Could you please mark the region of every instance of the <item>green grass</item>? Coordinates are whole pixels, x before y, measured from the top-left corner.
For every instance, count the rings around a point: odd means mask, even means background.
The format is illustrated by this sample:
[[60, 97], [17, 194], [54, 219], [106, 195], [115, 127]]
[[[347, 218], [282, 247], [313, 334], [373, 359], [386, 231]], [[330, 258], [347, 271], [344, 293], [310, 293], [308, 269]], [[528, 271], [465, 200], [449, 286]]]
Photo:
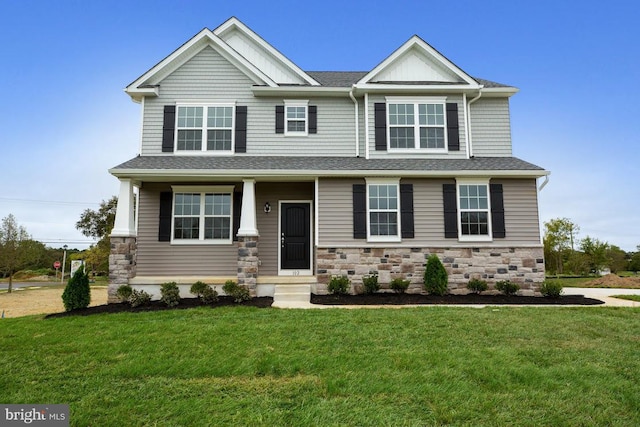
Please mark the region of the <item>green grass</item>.
[[475, 425], [640, 425], [640, 312], [631, 308], [457, 308], [285, 310], [230, 307], [214, 310], [205, 308], [149, 313], [134, 313], [55, 319], [32, 317], [0, 320], [0, 388], [3, 403], [70, 403], [72, 425], [128, 426], [151, 425], [191, 426], [224, 425], [355, 425], [360, 426]]
[[611, 297], [615, 298], [629, 300], [633, 301], [640, 302], [640, 295], [614, 295]]

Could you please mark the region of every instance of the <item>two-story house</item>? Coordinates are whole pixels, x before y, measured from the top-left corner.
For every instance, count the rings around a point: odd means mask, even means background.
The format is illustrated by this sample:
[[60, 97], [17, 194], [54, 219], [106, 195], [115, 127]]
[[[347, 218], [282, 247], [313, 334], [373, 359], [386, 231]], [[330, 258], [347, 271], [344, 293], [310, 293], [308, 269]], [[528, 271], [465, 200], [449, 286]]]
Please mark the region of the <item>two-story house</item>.
[[490, 282], [507, 279], [518, 282], [525, 293], [533, 293], [545, 277], [539, 224], [537, 179], [549, 174], [543, 169], [512, 156], [509, 98], [518, 91], [514, 87], [472, 77], [416, 35], [371, 70], [362, 72], [304, 71], [237, 19], [233, 17], [214, 30], [204, 29], [125, 88], [126, 93], [142, 107], [141, 154], [109, 171], [121, 181], [110, 263], [109, 299], [114, 301], [116, 288], [124, 283], [154, 291], [160, 283], [174, 281], [187, 286], [198, 280], [219, 285], [230, 278], [248, 286], [254, 295], [279, 295], [287, 284], [302, 284], [314, 292], [323, 293], [332, 275], [347, 275], [357, 287], [365, 275], [377, 273], [383, 286], [396, 276], [412, 280], [410, 291], [421, 289], [426, 256], [436, 252], [448, 270], [451, 290], [464, 289], [470, 277], [480, 277]]

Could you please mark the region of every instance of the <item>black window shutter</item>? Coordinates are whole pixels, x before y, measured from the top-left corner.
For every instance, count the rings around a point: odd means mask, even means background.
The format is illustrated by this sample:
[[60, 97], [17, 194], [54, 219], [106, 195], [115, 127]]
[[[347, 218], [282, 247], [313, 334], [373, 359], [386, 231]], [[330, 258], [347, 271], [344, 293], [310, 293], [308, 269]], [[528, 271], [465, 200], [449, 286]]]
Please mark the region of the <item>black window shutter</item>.
[[414, 217], [413, 194], [413, 184], [400, 184], [400, 199], [401, 221], [401, 238], [414, 238]]
[[308, 133], [311, 134], [316, 134], [317, 132], [317, 106], [313, 106], [312, 105], [308, 106]]
[[374, 116], [375, 138], [375, 151], [387, 151], [387, 144], [386, 137], [387, 133], [386, 126], [386, 103], [374, 103]]
[[237, 233], [240, 227], [241, 212], [242, 200], [242, 192], [234, 192], [233, 197], [233, 226], [232, 235], [233, 241], [238, 241]]
[[163, 133], [162, 146], [162, 152], [174, 152], [174, 144], [175, 122], [176, 109], [175, 105], [165, 105], [164, 108]]
[[457, 219], [457, 215], [456, 184], [443, 184], [444, 219], [445, 238], [458, 238]]
[[366, 186], [363, 184], [353, 184], [353, 235], [354, 239], [366, 239], [367, 234], [366, 227]]
[[236, 106], [235, 129], [235, 153], [246, 153], [247, 131], [247, 106]]
[[503, 188], [502, 184], [490, 184], [491, 215], [492, 221], [492, 228], [493, 238], [506, 238], [505, 215], [503, 197]]
[[458, 103], [446, 103], [447, 127], [448, 149], [450, 151], [460, 151], [459, 134], [458, 109]]
[[278, 105], [276, 106], [275, 107], [275, 133], [279, 134], [283, 134], [284, 132], [284, 125], [285, 107], [282, 105]]
[[171, 241], [171, 232], [172, 212], [173, 196], [172, 192], [161, 192], [160, 195], [159, 218], [159, 222], [158, 241], [163, 242]]

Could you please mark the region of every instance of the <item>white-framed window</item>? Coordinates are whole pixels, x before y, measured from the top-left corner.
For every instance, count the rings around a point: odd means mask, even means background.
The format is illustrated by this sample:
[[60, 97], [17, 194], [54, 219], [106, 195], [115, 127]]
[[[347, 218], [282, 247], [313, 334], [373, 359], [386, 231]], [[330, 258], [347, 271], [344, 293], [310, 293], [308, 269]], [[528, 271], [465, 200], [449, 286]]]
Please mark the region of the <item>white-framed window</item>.
[[232, 153], [234, 146], [234, 116], [235, 106], [231, 104], [212, 104], [204, 105], [178, 104], [176, 115], [176, 153], [191, 153], [195, 152], [218, 153]]
[[173, 186], [172, 243], [182, 243], [195, 244], [204, 243], [209, 244], [232, 243], [233, 209], [233, 186], [213, 186], [209, 187], [191, 186]]
[[458, 219], [459, 241], [492, 241], [489, 181], [477, 181], [457, 180]]
[[446, 116], [446, 97], [423, 97], [419, 98], [405, 97], [387, 97], [387, 114], [388, 150], [395, 151], [419, 150], [435, 152], [447, 152]]
[[308, 100], [284, 100], [285, 106], [285, 135], [298, 136], [304, 136], [308, 135]]
[[367, 233], [369, 241], [399, 242], [401, 240], [400, 233], [400, 204], [399, 179], [367, 179], [366, 182], [367, 191], [366, 195], [367, 199]]

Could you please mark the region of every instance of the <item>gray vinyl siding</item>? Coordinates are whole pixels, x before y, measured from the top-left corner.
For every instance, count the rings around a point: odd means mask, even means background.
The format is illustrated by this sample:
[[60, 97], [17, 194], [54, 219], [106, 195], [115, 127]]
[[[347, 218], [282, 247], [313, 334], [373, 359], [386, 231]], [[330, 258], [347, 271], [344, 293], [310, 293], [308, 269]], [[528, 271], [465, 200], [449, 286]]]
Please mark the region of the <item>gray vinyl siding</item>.
[[147, 98], [144, 105], [142, 147], [142, 155], [162, 155], [161, 146], [164, 105], [174, 105], [180, 102], [202, 101], [203, 103], [234, 102], [238, 105], [247, 106], [247, 155], [278, 155], [307, 156], [312, 155], [353, 156], [355, 152], [354, 106], [351, 98], [308, 98], [309, 105], [317, 105], [317, 133], [302, 137], [286, 137], [282, 134], [275, 134], [275, 105], [284, 105], [284, 98], [255, 98], [251, 90], [254, 83], [244, 74], [209, 46], [200, 52], [160, 82], [160, 96], [156, 98]]
[[473, 155], [480, 157], [508, 157], [512, 155], [511, 132], [510, 123], [509, 98], [482, 98], [471, 105], [470, 116], [471, 120], [472, 142], [472, 147]]
[[138, 236], [137, 243], [137, 276], [235, 276], [237, 272], [237, 244], [215, 245], [172, 245], [168, 242], [158, 242], [160, 191], [171, 191], [170, 185], [162, 185], [144, 184], [140, 191], [139, 198]]
[[[279, 217], [279, 201], [299, 201], [306, 200], [313, 201], [314, 197], [314, 182], [308, 182], [298, 183], [284, 182], [277, 183], [259, 182], [256, 187], [257, 226], [260, 236], [258, 246], [259, 256], [261, 263], [259, 267], [259, 275], [278, 275], [278, 254], [280, 250], [280, 240], [278, 235]], [[267, 213], [264, 212], [264, 206], [267, 201], [271, 207], [271, 212]], [[313, 202], [310, 210], [313, 212]]]
[[[395, 243], [369, 243], [364, 239], [353, 239], [353, 219], [352, 184], [365, 184], [364, 179], [322, 179], [319, 183], [319, 246], [393, 246]], [[501, 179], [490, 182], [503, 184], [505, 215], [506, 239], [496, 239], [491, 243], [481, 243], [482, 246], [492, 245], [497, 246], [540, 245], [536, 183], [535, 179]], [[423, 247], [440, 247], [444, 246], [459, 247], [476, 246], [480, 243], [462, 243], [454, 239], [445, 239], [444, 234], [444, 213], [442, 187], [444, 183], [455, 183], [455, 180], [435, 179], [401, 179], [401, 183], [413, 183], [415, 239], [403, 239], [399, 245]]]
[[375, 151], [375, 128], [374, 103], [384, 103], [386, 100], [384, 95], [370, 95], [368, 108], [369, 120], [369, 148], [370, 158], [378, 158], [382, 157], [389, 158], [405, 158], [409, 157], [416, 158], [453, 158], [460, 159], [467, 158], [466, 137], [466, 130], [465, 132], [466, 123], [464, 115], [464, 104], [462, 95], [455, 95], [437, 94], [436, 96], [446, 96], [448, 103], [456, 102], [458, 106], [459, 137], [460, 147], [460, 151], [452, 151], [444, 153], [421, 153], [420, 150], [416, 150], [416, 153], [394, 153], [386, 151]]

